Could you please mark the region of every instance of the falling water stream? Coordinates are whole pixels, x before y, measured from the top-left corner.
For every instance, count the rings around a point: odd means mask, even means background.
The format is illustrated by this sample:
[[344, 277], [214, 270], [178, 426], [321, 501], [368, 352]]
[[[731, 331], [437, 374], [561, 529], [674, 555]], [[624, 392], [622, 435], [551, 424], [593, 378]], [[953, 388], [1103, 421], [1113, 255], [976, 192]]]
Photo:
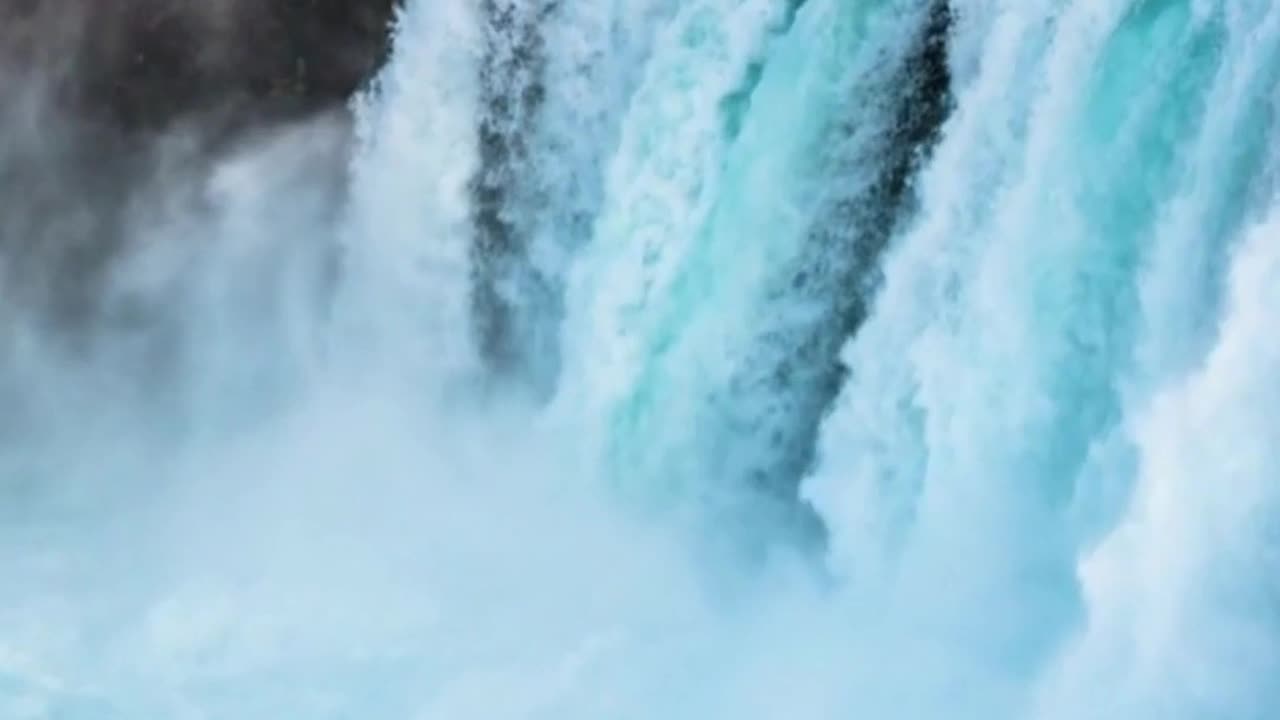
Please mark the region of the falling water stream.
[[[123, 231], [92, 293], [94, 310], [69, 330], [15, 299], [43, 282], [41, 253], [4, 246], [0, 332], [0, 717], [15, 720], [473, 720], [508, 719], [1271, 720], [1280, 716], [1280, 341], [1280, 134], [1280, 5], [1267, 0], [408, 0], [395, 22], [395, 51], [377, 79], [352, 102], [354, 128], [329, 118], [287, 125], [229, 147], [197, 171], [160, 165], [119, 210]], [[37, 203], [9, 182], [0, 203], [5, 237], [76, 222], [70, 198]], [[0, 112], [0, 169], [55, 154], [57, 129]]]

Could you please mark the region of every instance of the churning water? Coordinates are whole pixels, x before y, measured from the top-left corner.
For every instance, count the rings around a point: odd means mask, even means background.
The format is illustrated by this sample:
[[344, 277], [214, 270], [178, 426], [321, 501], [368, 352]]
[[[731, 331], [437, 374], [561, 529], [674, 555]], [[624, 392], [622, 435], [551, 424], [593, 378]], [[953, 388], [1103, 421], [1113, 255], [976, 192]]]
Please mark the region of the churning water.
[[[326, 122], [286, 129], [229, 152], [204, 173], [157, 175], [121, 212], [123, 231], [74, 333], [13, 301], [3, 311], [0, 448], [0, 717], [16, 720], [483, 720], [496, 719], [1272, 720], [1280, 716], [1280, 7], [1271, 0], [410, 0], [398, 19], [393, 59], [355, 105], [354, 142]], [[75, 224], [78, 208], [6, 184], [5, 233]], [[36, 250], [6, 248], [6, 297], [50, 292]], [[11, 120], [0, 142], [6, 162], [56, 140], [41, 124]]]

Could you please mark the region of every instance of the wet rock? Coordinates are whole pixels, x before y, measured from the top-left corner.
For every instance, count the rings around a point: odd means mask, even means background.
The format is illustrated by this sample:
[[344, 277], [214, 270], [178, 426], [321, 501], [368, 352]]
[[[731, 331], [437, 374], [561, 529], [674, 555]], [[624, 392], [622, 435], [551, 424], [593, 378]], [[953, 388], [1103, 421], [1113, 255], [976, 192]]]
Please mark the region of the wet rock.
[[341, 103], [376, 72], [389, 50], [389, 31], [396, 0], [56, 0], [4, 0], [0, 5], [0, 61], [8, 81], [1, 91], [16, 87], [23, 78], [49, 84], [60, 105], [74, 115], [132, 132], [154, 130], [198, 116], [213, 125], [232, 127], [305, 113]]

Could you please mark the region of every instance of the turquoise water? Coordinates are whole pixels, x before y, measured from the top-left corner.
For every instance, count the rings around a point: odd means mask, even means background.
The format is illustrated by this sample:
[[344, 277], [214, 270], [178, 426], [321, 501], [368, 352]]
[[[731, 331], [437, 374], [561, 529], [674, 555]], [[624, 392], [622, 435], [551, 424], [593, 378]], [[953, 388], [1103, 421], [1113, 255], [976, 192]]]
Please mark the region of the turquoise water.
[[[149, 301], [165, 309], [176, 364], [161, 378], [110, 327], [79, 361], [62, 361], [39, 323], [5, 316], [4, 392], [24, 409], [0, 441], [0, 716], [17, 720], [656, 718], [983, 720], [1266, 720], [1280, 713], [1280, 341], [1272, 327], [1280, 301], [1280, 6], [1264, 0], [410, 0], [398, 18], [395, 53], [375, 84], [353, 102], [355, 133], [322, 122], [284, 129], [221, 158], [205, 173], [148, 191], [102, 303]], [[473, 289], [486, 282], [511, 312], [515, 368], [486, 358]], [[502, 256], [476, 258], [478, 174], [501, 179]], [[335, 197], [308, 159], [350, 146]], [[497, 117], [510, 153], [482, 144]], [[540, 55], [508, 66], [536, 74], [493, 77], [530, 46]], [[202, 199], [199, 214], [176, 200], [182, 191]]]

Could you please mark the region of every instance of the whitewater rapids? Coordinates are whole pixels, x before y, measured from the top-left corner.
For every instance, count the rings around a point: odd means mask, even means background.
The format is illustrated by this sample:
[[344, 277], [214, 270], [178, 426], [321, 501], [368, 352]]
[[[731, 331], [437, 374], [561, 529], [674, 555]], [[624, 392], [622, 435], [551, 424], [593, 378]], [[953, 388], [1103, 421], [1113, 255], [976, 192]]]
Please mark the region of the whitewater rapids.
[[[231, 149], [199, 173], [159, 170], [122, 212], [125, 234], [76, 336], [13, 298], [42, 277], [8, 237], [77, 218], [70, 200], [36, 208], [2, 184], [0, 418], [0, 717], [15, 720], [486, 720], [495, 719], [1275, 720], [1280, 713], [1280, 285], [1280, 4], [1267, 0], [409, 0], [396, 21], [394, 54], [374, 84], [353, 101], [354, 132], [326, 120], [287, 127]], [[58, 146], [54, 128], [0, 112], [0, 171]]]

